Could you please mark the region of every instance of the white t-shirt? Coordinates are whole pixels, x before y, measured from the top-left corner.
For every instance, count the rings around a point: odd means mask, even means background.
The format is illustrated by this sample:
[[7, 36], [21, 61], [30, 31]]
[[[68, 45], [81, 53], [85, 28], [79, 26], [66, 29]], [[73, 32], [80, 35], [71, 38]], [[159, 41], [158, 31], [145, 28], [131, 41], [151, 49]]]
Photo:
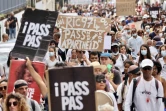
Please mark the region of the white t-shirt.
[[62, 62], [62, 59], [59, 55], [58, 58], [57, 58], [53, 61], [52, 61], [49, 59], [47, 59], [45, 63], [47, 67], [48, 65], [48, 68], [54, 68], [56, 63]]
[[[156, 97], [164, 97], [164, 94], [163, 87], [160, 81], [158, 81], [158, 91], [157, 91], [155, 83], [155, 79], [152, 77], [153, 79], [151, 81], [147, 81], [142, 78], [144, 77], [141, 77], [139, 82], [135, 91], [134, 100], [136, 111], [164, 111], [164, 103], [162, 102], [162, 98], [156, 99]], [[132, 103], [132, 99], [133, 85], [133, 81], [132, 81], [129, 87], [128, 93], [127, 96], [125, 103], [125, 111], [130, 111], [130, 107]], [[147, 102], [147, 99], [149, 99], [149, 102]]]
[[163, 58], [164, 57], [158, 59], [158, 60], [162, 66], [161, 74], [161, 78], [162, 76], [165, 80], [166, 78], [166, 64], [163, 59]]
[[[119, 54], [119, 56], [117, 60], [116, 61], [116, 62], [115, 66], [119, 68], [122, 74], [123, 71], [124, 73], [124, 63], [123, 62], [128, 58], [123, 54]], [[123, 55], [123, 60], [122, 58]]]
[[131, 54], [133, 57], [137, 57], [138, 52], [139, 53], [141, 45], [144, 43], [142, 37], [138, 36], [136, 37], [138, 38], [131, 37], [128, 41], [128, 47], [134, 49], [133, 53], [132, 51]]
[[123, 111], [125, 108], [125, 102], [127, 94], [129, 87], [129, 79], [126, 86], [125, 84], [125, 86], [123, 94], [123, 98], [122, 97], [122, 90], [124, 83], [123, 81], [118, 87], [117, 90], [117, 95], [118, 97], [117, 102], [118, 104], [122, 103], [122, 98], [123, 100], [124, 99], [122, 106]]
[[154, 57], [155, 59], [155, 57], [158, 53], [157, 49], [153, 46], [151, 46], [149, 47], [152, 57]]

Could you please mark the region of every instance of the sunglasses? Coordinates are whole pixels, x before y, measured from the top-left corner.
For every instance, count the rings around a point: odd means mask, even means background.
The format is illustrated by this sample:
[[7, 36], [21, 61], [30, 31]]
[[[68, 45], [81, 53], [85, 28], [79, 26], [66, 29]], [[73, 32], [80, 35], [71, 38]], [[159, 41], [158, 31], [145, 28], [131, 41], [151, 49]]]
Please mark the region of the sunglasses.
[[9, 107], [12, 106], [13, 103], [13, 106], [17, 106], [18, 104], [18, 102], [16, 101], [12, 102], [8, 102], [8, 105]]
[[0, 87], [0, 91], [8, 89], [7, 88], [7, 86], [2, 86], [4, 87]]
[[97, 79], [96, 82], [101, 83], [101, 82], [106, 83], [106, 80], [104, 79]]
[[143, 70], [152, 70], [152, 67], [144, 67]]

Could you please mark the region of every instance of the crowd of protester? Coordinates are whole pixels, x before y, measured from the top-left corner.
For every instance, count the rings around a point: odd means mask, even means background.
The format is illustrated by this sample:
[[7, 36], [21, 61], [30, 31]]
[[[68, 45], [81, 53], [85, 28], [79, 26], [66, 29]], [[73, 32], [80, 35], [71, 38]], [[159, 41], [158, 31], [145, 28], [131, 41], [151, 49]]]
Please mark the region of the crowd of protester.
[[[165, 12], [162, 8], [162, 3], [157, 2], [150, 5], [146, 3], [138, 4], [135, 9], [135, 15], [123, 16], [116, 16], [116, 6], [109, 4], [97, 4], [81, 6], [66, 5], [65, 8], [60, 9], [60, 13], [76, 13], [80, 16], [91, 17], [99, 17], [110, 18], [112, 21], [110, 25], [110, 31], [106, 34], [112, 37], [110, 50], [105, 49], [101, 52], [92, 51], [75, 49], [67, 49], [63, 50], [59, 47], [59, 43], [61, 36], [61, 30], [57, 25], [54, 29], [54, 33], [52, 38], [48, 47], [48, 51], [43, 61], [46, 65], [46, 69], [45, 76], [48, 70], [54, 68], [59, 67], [63, 67], [70, 66], [68, 67], [83, 66], [93, 66], [96, 83], [96, 90], [101, 90], [108, 94], [113, 100], [115, 106], [111, 106], [107, 104], [102, 107], [106, 107], [100, 111], [132, 111], [130, 107], [135, 107], [136, 111], [163, 111], [166, 107], [165, 101], [166, 95], [166, 40], [166, 17]], [[7, 80], [9, 75], [10, 61], [12, 60], [16, 60], [19, 58], [13, 58], [10, 53], [6, 64], [0, 64], [0, 72], [1, 76], [0, 85], [0, 92], [1, 96], [0, 103], [0, 111], [48, 111], [48, 91], [46, 79], [42, 79], [33, 67], [29, 58], [26, 58], [26, 66], [30, 73], [32, 77], [35, 81], [40, 89], [43, 99], [46, 102], [43, 104], [39, 104], [34, 100], [27, 98], [28, 83], [21, 79], [17, 80], [14, 84], [14, 89], [15, 93], [7, 94]], [[12, 12], [9, 17], [5, 23], [6, 30], [6, 34], [3, 34], [3, 42], [7, 42], [9, 38], [10, 39], [15, 38], [16, 28], [18, 22], [16, 16], [15, 18]], [[159, 7], [159, 14], [155, 17], [151, 16], [149, 12], [150, 7]], [[135, 22], [139, 22], [140, 22], [139, 26], [136, 26]]]

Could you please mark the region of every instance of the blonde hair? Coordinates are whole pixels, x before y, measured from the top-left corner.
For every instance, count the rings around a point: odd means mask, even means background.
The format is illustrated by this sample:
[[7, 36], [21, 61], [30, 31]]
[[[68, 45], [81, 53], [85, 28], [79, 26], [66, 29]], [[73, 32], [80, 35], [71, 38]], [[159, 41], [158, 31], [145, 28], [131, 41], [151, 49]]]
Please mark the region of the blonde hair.
[[10, 105], [9, 107], [8, 104], [10, 99], [14, 99], [18, 101], [18, 111], [29, 111], [30, 109], [28, 106], [26, 101], [22, 95], [18, 93], [10, 93], [7, 97], [5, 103], [5, 111], [11, 111], [9, 109]]

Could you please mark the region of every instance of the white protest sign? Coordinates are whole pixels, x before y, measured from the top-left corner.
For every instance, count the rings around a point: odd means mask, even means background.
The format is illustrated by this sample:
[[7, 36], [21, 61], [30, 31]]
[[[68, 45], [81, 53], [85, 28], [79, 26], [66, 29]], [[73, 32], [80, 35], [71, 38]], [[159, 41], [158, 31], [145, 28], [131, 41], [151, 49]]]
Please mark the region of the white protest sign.
[[104, 49], [111, 49], [111, 36], [105, 36], [104, 39]]

